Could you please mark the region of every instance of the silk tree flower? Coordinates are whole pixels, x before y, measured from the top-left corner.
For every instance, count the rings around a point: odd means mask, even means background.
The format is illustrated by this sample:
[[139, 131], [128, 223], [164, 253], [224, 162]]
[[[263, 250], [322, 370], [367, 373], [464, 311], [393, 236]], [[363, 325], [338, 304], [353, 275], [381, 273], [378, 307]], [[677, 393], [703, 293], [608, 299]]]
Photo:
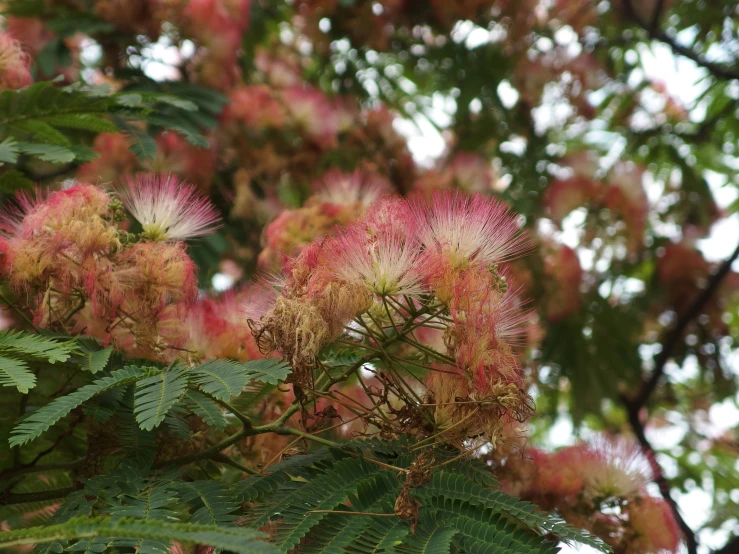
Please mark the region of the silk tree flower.
[[0, 32], [0, 90], [14, 90], [31, 84], [32, 78], [30, 72], [30, 58], [22, 49], [20, 43], [9, 34], [4, 32]]
[[419, 243], [411, 237], [406, 239], [394, 234], [382, 234], [376, 237], [371, 237], [358, 225], [330, 240], [325, 247], [328, 252], [327, 261], [333, 272], [340, 279], [349, 283], [360, 284], [373, 294], [384, 296], [418, 296], [424, 292], [423, 277], [421, 270], [422, 255]]
[[175, 176], [152, 174], [137, 174], [115, 187], [125, 206], [133, 216], [142, 226], [145, 237], [155, 241], [176, 240], [184, 240], [209, 234], [219, 227], [219, 215], [208, 199], [200, 195], [195, 187], [180, 181]]
[[348, 173], [334, 169], [329, 171], [314, 181], [312, 185], [316, 193], [308, 199], [303, 207], [293, 210], [285, 210], [265, 228], [265, 248], [259, 255], [258, 263], [263, 270], [276, 270], [281, 268], [285, 255], [297, 255], [303, 247], [311, 241], [319, 237], [333, 234], [339, 225], [348, 224], [360, 217], [384, 193], [390, 190], [390, 185], [382, 176], [358, 170]]
[[465, 269], [473, 264], [487, 266], [502, 263], [523, 255], [530, 248], [526, 235], [520, 232], [516, 216], [501, 202], [481, 194], [467, 195], [463, 193], [446, 191], [434, 194], [429, 202], [417, 196], [409, 202], [418, 226], [418, 235], [431, 255], [439, 256], [449, 263], [453, 269]]
[[380, 175], [356, 170], [350, 173], [344, 172], [337, 169], [331, 169], [313, 184], [319, 188], [316, 196], [318, 201], [341, 205], [361, 204], [366, 209], [384, 194], [390, 192], [392, 187], [388, 181]]

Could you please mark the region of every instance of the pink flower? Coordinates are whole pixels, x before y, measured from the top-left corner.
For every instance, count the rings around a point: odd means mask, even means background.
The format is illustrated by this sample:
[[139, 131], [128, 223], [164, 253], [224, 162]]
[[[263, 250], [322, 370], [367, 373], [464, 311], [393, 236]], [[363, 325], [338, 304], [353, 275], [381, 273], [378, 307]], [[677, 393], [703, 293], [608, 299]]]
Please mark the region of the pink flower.
[[338, 122], [334, 108], [332, 104], [323, 92], [315, 89], [294, 87], [281, 91], [282, 99], [287, 110], [298, 128], [310, 139], [323, 148], [332, 148], [337, 144]]
[[478, 154], [466, 152], [458, 152], [451, 161], [447, 168], [453, 181], [457, 187], [467, 192], [488, 192], [492, 191], [495, 181], [495, 175], [490, 161], [483, 158]]
[[32, 78], [30, 72], [30, 58], [21, 48], [21, 44], [9, 34], [4, 32], [0, 32], [0, 90], [14, 90], [31, 84]]
[[377, 174], [364, 172], [356, 170], [350, 174], [337, 169], [331, 169], [313, 183], [318, 190], [316, 197], [318, 201], [341, 205], [361, 204], [364, 208], [368, 207], [384, 194], [391, 191], [392, 187], [385, 178]]
[[223, 121], [236, 120], [255, 130], [259, 130], [270, 127], [281, 127], [287, 118], [285, 109], [275, 97], [273, 90], [265, 85], [240, 86], [230, 92], [229, 101], [221, 117]]
[[139, 163], [129, 146], [126, 137], [119, 133], [99, 133], [93, 143], [93, 148], [100, 156], [80, 167], [77, 174], [78, 179], [94, 182], [110, 183], [122, 176], [133, 172], [139, 168]]
[[457, 192], [440, 192], [434, 194], [430, 202], [416, 196], [409, 202], [418, 226], [418, 235], [428, 251], [435, 255], [439, 255], [455, 269], [466, 268], [473, 264], [477, 265], [490, 266], [511, 260], [524, 254], [529, 248], [529, 242], [526, 236], [520, 231], [516, 216], [501, 202], [480, 194], [468, 195]]
[[129, 178], [116, 188], [125, 206], [142, 226], [144, 234], [152, 240], [183, 240], [208, 234], [218, 228], [219, 215], [208, 199], [200, 195], [194, 187], [183, 182], [172, 176], [151, 174], [140, 174]]
[[423, 292], [421, 265], [422, 256], [419, 243], [411, 237], [405, 239], [395, 234], [385, 234], [372, 238], [359, 226], [357, 226], [329, 240], [325, 247], [328, 253], [327, 260], [334, 274], [340, 279], [349, 283], [362, 285], [371, 293], [383, 296], [417, 296]]
[[568, 178], [553, 180], [543, 195], [543, 203], [547, 210], [549, 215], [555, 222], [559, 223], [573, 210], [584, 206], [595, 198], [598, 193], [599, 185], [588, 178], [578, 176]]
[[651, 553], [676, 553], [680, 545], [682, 535], [670, 506], [662, 499], [649, 496], [645, 496], [638, 501], [630, 504], [627, 509], [631, 526], [636, 535], [635, 542], [640, 552]]

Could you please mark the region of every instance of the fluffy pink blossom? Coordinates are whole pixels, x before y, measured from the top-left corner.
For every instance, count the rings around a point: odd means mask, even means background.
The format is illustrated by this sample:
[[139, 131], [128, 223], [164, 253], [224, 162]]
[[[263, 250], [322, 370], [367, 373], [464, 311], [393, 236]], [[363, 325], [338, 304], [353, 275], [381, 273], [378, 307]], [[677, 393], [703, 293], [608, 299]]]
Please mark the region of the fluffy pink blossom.
[[170, 175], [139, 174], [128, 178], [121, 184], [117, 185], [116, 189], [126, 207], [137, 221], [142, 225], [143, 231], [151, 240], [183, 240], [208, 234], [217, 229], [220, 217], [208, 199], [200, 195], [195, 187], [185, 183]]
[[14, 90], [31, 84], [32, 78], [30, 72], [30, 58], [22, 49], [20, 43], [9, 34], [5, 32], [0, 32], [0, 90]]
[[584, 206], [591, 201], [597, 196], [600, 186], [589, 178], [578, 176], [568, 178], [553, 180], [545, 192], [542, 199], [543, 203], [547, 210], [548, 214], [554, 221], [559, 223], [573, 210]]
[[229, 94], [229, 101], [221, 117], [222, 121], [239, 121], [250, 129], [259, 130], [270, 127], [281, 127], [285, 122], [287, 116], [285, 108], [276, 98], [273, 90], [265, 85], [248, 85], [235, 88]]
[[419, 243], [411, 237], [405, 239], [395, 234], [384, 234], [374, 237], [369, 236], [359, 225], [330, 239], [325, 247], [328, 253], [327, 260], [334, 274], [340, 279], [349, 283], [360, 284], [373, 294], [392, 296], [417, 296], [424, 291], [421, 267], [422, 257]]
[[317, 190], [316, 198], [320, 201], [340, 205], [361, 204], [364, 208], [368, 207], [384, 194], [390, 192], [392, 187], [384, 177], [375, 173], [367, 173], [359, 170], [349, 173], [336, 169], [331, 169], [312, 184]]
[[281, 92], [282, 101], [296, 126], [310, 139], [323, 148], [332, 148], [337, 144], [338, 123], [334, 107], [325, 94], [316, 89], [297, 87], [292, 87]]
[[427, 201], [417, 196], [411, 199], [410, 206], [418, 226], [418, 234], [426, 248], [431, 254], [440, 256], [456, 270], [474, 265], [490, 266], [511, 260], [524, 254], [529, 248], [529, 242], [525, 234], [520, 231], [516, 216], [501, 202], [480, 194], [468, 195], [457, 192], [440, 192], [434, 194], [431, 200]]

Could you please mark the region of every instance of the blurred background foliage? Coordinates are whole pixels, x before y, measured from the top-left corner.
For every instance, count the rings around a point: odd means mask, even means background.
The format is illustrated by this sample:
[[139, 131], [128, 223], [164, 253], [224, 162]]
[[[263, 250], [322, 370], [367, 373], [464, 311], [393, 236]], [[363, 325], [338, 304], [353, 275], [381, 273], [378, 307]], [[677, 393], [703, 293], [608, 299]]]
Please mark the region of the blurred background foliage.
[[[334, 168], [382, 176], [402, 195], [454, 188], [500, 196], [520, 213], [537, 244], [536, 251], [509, 269], [538, 312], [538, 327], [524, 353], [539, 414], [532, 422], [532, 443], [560, 445], [597, 430], [636, 435], [646, 449], [653, 449], [665, 478], [703, 549], [738, 548], [731, 540], [739, 524], [739, 452], [737, 390], [739, 379], [739, 276], [731, 267], [739, 251], [738, 192], [739, 12], [731, 0], [251, 0], [5, 0], [5, 26], [31, 57], [34, 80], [55, 79], [59, 87], [76, 81], [129, 94], [166, 93], [197, 106], [197, 112], [175, 102], [144, 106], [154, 138], [116, 121], [122, 133], [79, 131], [89, 145], [84, 156], [60, 160], [21, 155], [12, 180], [0, 169], [4, 195], [14, 192], [19, 171], [27, 183], [54, 183], [69, 179], [113, 181], [129, 171], [173, 171], [202, 188], [222, 211], [227, 224], [214, 235], [192, 247], [204, 291], [237, 287], [341, 220], [317, 221], [311, 213], [287, 231], [269, 223], [286, 210], [298, 210], [313, 194], [316, 180]], [[13, 137], [12, 112], [0, 108], [2, 138]]]

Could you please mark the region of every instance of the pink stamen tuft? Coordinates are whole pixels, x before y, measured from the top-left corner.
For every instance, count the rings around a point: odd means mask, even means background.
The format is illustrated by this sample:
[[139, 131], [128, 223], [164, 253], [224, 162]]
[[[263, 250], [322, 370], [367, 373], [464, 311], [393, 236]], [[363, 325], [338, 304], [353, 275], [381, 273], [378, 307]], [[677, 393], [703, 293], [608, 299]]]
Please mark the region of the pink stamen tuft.
[[219, 215], [208, 199], [199, 194], [195, 187], [180, 181], [175, 177], [167, 175], [147, 174], [139, 174], [126, 180], [122, 185], [118, 185], [116, 189], [126, 207], [137, 221], [141, 223], [144, 233], [153, 240], [184, 240], [209, 234], [219, 227]]

